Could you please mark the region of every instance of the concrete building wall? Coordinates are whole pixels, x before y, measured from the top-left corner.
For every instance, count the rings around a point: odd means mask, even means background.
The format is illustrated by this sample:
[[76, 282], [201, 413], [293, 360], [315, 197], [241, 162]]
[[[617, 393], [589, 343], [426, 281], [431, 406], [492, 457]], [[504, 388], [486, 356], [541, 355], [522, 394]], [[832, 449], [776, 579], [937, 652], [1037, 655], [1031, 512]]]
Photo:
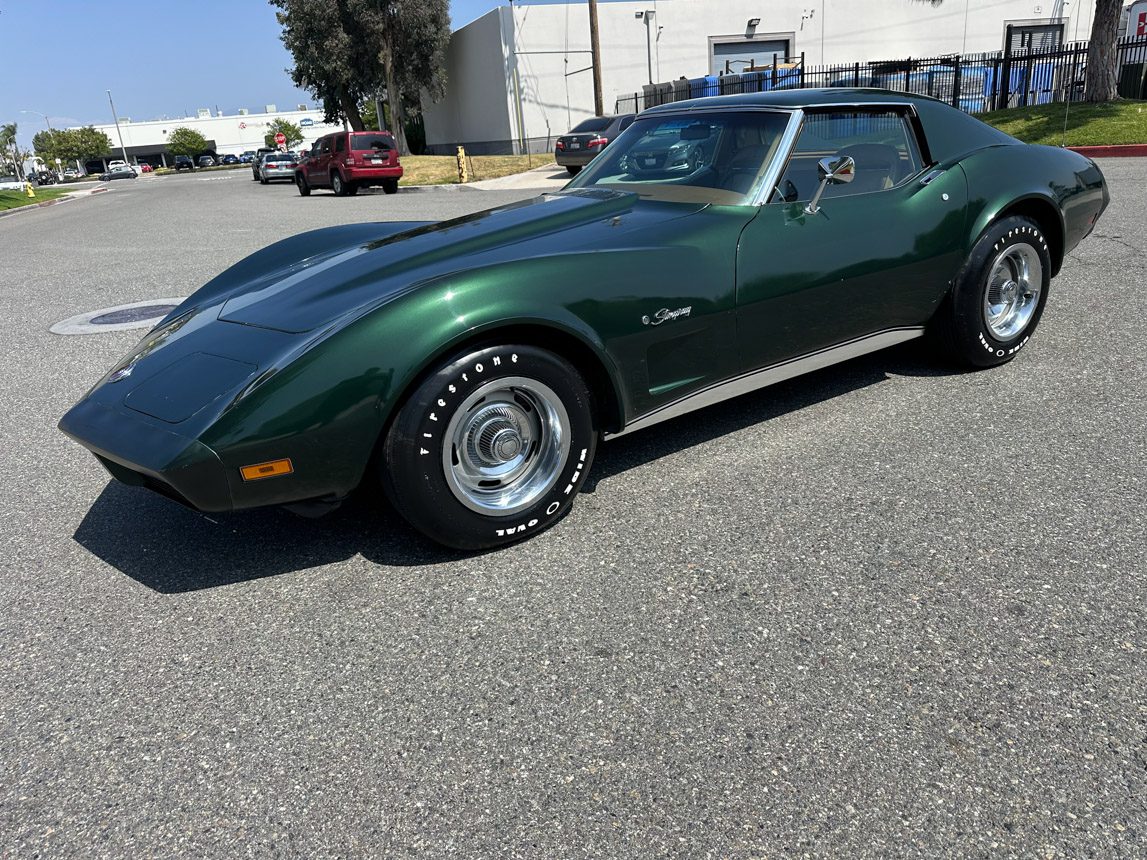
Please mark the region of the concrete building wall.
[[464, 145], [471, 154], [502, 152], [515, 135], [512, 62], [509, 46], [512, 36], [513, 19], [507, 6], [489, 12], [453, 34], [447, 53], [447, 76], [450, 83], [447, 97], [438, 104], [424, 101], [424, 117], [427, 139], [446, 144], [442, 154], [451, 154], [455, 145]]
[[[787, 45], [791, 57], [804, 53], [807, 66], [1002, 50], [1006, 24], [1063, 21], [1065, 42], [1088, 38], [1094, 4], [1087, 0], [949, 0], [937, 6], [913, 0], [726, 0], [629, 0], [598, 4], [605, 111], [612, 112], [618, 98], [639, 93], [645, 83], [665, 81], [709, 74], [717, 45], [733, 42], [746, 43], [729, 54], [766, 62], [779, 40]], [[524, 139], [533, 151], [550, 151], [554, 138], [593, 113], [592, 77], [590, 70], [588, 4], [582, 2], [539, 5], [525, 3], [499, 8], [453, 33], [447, 98], [427, 110], [427, 144], [435, 151], [451, 151], [455, 144], [482, 141], [483, 151], [518, 152]], [[510, 118], [509, 134], [494, 137], [504, 115]], [[500, 55], [506, 64], [503, 74], [491, 68]], [[752, 18], [761, 19], [754, 28], [747, 25]]]

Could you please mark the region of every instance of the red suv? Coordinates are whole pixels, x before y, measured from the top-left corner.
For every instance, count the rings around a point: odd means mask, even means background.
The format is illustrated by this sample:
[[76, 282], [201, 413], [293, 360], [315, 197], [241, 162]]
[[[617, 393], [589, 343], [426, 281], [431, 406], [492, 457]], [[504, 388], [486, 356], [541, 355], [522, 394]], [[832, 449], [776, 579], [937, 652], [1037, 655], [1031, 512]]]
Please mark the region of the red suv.
[[307, 196], [314, 187], [330, 187], [336, 196], [354, 195], [361, 187], [381, 185], [386, 194], [397, 193], [399, 179], [403, 174], [393, 136], [389, 131], [365, 131], [361, 132], [339, 132], [322, 137], [312, 146], [309, 154], [296, 168], [295, 179], [300, 195]]

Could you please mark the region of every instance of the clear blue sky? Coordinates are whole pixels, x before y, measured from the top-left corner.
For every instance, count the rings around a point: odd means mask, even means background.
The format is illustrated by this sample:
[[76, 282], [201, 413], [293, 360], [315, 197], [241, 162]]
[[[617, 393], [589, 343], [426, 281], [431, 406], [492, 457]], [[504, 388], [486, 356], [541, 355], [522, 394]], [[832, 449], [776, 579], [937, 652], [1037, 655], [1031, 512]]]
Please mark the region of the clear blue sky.
[[[286, 110], [300, 103], [316, 104], [309, 94], [294, 88], [286, 71], [291, 59], [281, 44], [273, 7], [263, 0], [191, 0], [154, 4], [116, 0], [93, 4], [90, 0], [0, 0], [0, 123], [18, 122], [20, 143], [29, 145], [32, 134], [45, 127], [42, 117], [21, 110], [36, 111], [48, 115], [54, 127], [111, 121], [106, 90], [111, 89], [118, 115], [139, 119], [183, 116], [202, 107], [233, 113], [242, 106], [256, 111], [269, 103]], [[506, 0], [451, 0], [452, 27], [458, 28]]]

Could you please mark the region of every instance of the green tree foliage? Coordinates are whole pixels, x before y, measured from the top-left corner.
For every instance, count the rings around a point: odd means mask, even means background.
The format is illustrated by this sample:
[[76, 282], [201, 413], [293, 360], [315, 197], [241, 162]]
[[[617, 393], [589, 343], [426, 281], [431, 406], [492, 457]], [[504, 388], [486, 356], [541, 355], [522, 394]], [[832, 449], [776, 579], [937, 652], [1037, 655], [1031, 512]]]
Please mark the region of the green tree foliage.
[[278, 117], [268, 124], [268, 131], [264, 139], [266, 147], [276, 148], [275, 137], [276, 133], [283, 133], [286, 139], [285, 144], [288, 150], [303, 142], [304, 136], [300, 127], [291, 121]]
[[96, 130], [93, 126], [88, 126], [69, 130], [70, 134], [74, 135], [73, 142], [77, 159], [81, 161], [102, 157], [111, 154], [113, 150], [111, 139], [104, 132]]
[[198, 132], [188, 127], [178, 127], [171, 132], [168, 139], [168, 148], [175, 155], [194, 156], [206, 150], [208, 146], [206, 138]]
[[415, 100], [422, 89], [435, 98], [441, 97], [445, 86], [445, 54], [450, 34], [448, 0], [270, 0], [280, 11], [276, 14], [283, 29], [282, 40], [296, 62], [290, 73], [295, 83], [311, 91], [323, 104], [327, 120], [336, 122], [345, 118], [356, 131], [365, 128], [359, 105], [385, 91], [394, 133], [401, 152], [406, 153], [403, 94]]
[[17, 123], [0, 124], [0, 173], [7, 174], [10, 168], [18, 177], [23, 177], [23, 172], [20, 166], [19, 151], [16, 143]]
[[90, 126], [76, 129], [59, 129], [40, 131], [33, 138], [33, 149], [44, 162], [54, 167], [57, 158], [64, 163], [81, 162], [105, 156], [112, 152], [112, 142], [105, 133]]

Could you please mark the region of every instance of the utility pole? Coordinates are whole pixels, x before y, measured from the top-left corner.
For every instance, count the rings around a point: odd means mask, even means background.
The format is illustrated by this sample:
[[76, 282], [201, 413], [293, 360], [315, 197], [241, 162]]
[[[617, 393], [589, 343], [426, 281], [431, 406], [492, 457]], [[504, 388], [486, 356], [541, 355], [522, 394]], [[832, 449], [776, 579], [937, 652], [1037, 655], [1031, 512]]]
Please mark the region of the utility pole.
[[117, 135], [119, 139], [121, 151], [124, 163], [129, 164], [125, 146], [123, 142], [122, 133], [112, 98], [112, 95], [109, 88], [107, 92], [109, 99], [109, 105], [110, 105], [117, 130]]
[[592, 67], [594, 94], [595, 114], [601, 117], [604, 113], [602, 87], [597, 0], [588, 0], [589, 6], [590, 33], [592, 57]]

